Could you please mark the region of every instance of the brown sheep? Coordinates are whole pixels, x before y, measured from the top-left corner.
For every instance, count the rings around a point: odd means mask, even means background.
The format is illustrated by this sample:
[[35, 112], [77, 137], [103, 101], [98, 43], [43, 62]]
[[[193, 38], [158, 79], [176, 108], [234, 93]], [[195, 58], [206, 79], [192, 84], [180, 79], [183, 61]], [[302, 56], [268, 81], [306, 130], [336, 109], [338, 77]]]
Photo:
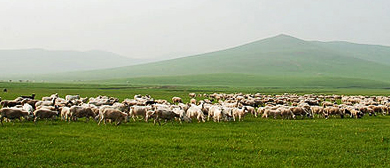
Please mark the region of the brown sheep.
[[275, 120], [277, 117], [277, 116], [281, 116], [281, 111], [278, 109], [275, 110], [271, 109], [265, 109], [264, 114], [263, 112], [262, 118], [268, 118], [269, 116], [273, 116]]
[[386, 112], [384, 108], [382, 108], [386, 106], [380, 106], [370, 105], [367, 107], [373, 110], [374, 110], [375, 113], [382, 113], [384, 116], [386, 113]]
[[173, 103], [183, 103], [182, 99], [179, 97], [173, 97], [172, 100]]
[[29, 117], [29, 113], [26, 111], [21, 110], [23, 109], [7, 108], [4, 108], [0, 109], [0, 121], [3, 126], [3, 118], [6, 118], [10, 120], [19, 119], [17, 120], [21, 121], [21, 117], [25, 117], [23, 118], [28, 119]]
[[36, 108], [40, 106], [51, 106], [55, 105], [56, 99], [58, 98], [53, 98], [52, 100], [48, 101], [39, 101], [35, 103], [35, 106]]
[[336, 105], [334, 104], [336, 103], [327, 102], [329, 101], [324, 101], [322, 104], [323, 107], [332, 106]]
[[104, 124], [106, 124], [106, 120], [109, 119], [115, 122], [116, 121], [117, 121], [116, 125], [122, 124], [121, 123], [122, 121], [127, 122], [128, 120], [128, 114], [124, 113], [119, 110], [110, 108], [106, 108], [101, 115], [99, 120], [98, 125], [100, 125], [101, 121], [104, 121]]
[[33, 107], [35, 108], [36, 106], [35, 105], [39, 100], [25, 99], [20, 103], [22, 104], [27, 103]]
[[324, 116], [327, 120], [329, 116], [334, 115], [340, 115], [341, 118], [344, 118], [344, 114], [342, 110], [341, 111], [339, 107], [327, 107], [325, 108], [324, 109]]
[[13, 107], [17, 105], [21, 105], [21, 102], [20, 101], [8, 100], [5, 100], [1, 101], [0, 105], [3, 107]]
[[196, 99], [192, 98], [190, 101], [190, 104], [196, 104], [197, 100], [196, 102]]
[[282, 118], [290, 119], [293, 118], [291, 119], [296, 119], [296, 117], [292, 111], [287, 107], [281, 107], [277, 110], [280, 110], [280, 114]]
[[311, 109], [312, 113], [315, 114], [319, 115], [323, 115], [323, 109], [325, 108], [318, 106], [312, 106]]
[[164, 124], [166, 124], [166, 123], [169, 119], [172, 123], [173, 124], [174, 119], [179, 117], [181, 121], [183, 119], [181, 118], [180, 117], [180, 114], [177, 114], [171, 110], [163, 109], [159, 109], [157, 110], [150, 116], [154, 118], [154, 125], [155, 125], [157, 121], [159, 125], [161, 125], [160, 120], [160, 119], [164, 119], [165, 120]]
[[195, 98], [196, 97], [196, 93], [189, 93], [189, 97], [191, 98]]
[[83, 118], [84, 117], [86, 118], [86, 122], [90, 120], [88, 119], [91, 117], [94, 119], [96, 115], [92, 110], [91, 108], [87, 107], [76, 106], [72, 106], [69, 110], [69, 114], [70, 118], [69, 122], [71, 120], [75, 121], [79, 118]]
[[352, 117], [350, 118], [359, 118], [363, 117], [363, 113], [362, 112], [352, 108], [353, 109], [349, 108], [344, 108], [343, 111], [344, 109], [344, 114], [348, 114]]
[[34, 123], [36, 123], [38, 119], [49, 119], [53, 120], [58, 116], [58, 112], [57, 111], [53, 111], [48, 109], [41, 108], [43, 109], [38, 109], [33, 112], [35, 113], [33, 113], [35, 117], [34, 118]]
[[290, 109], [294, 115], [300, 115], [303, 119], [305, 116], [309, 117], [311, 116], [309, 112], [304, 108], [300, 107], [290, 107]]

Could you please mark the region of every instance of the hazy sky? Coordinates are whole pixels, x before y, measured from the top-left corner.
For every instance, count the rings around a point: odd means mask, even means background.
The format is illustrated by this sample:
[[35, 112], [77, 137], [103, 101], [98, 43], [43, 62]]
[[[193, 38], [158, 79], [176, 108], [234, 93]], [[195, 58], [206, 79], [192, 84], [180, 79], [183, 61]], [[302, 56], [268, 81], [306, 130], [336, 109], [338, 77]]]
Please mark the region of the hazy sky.
[[390, 0], [0, 0], [0, 49], [42, 48], [56, 50], [77, 50], [82, 51], [95, 49], [109, 51], [130, 57], [164, 59], [201, 53], [223, 49], [284, 33], [306, 40], [315, 40], [326, 41], [341, 40], [359, 43], [378, 44], [390, 46]]

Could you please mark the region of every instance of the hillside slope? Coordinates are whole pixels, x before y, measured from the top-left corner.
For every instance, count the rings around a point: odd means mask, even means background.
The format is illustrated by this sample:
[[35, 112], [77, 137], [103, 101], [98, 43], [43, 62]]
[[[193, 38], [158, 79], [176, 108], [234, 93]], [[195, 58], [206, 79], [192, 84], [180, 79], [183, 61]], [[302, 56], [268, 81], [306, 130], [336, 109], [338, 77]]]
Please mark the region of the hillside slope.
[[320, 42], [304, 41], [284, 34], [274, 37], [254, 42], [240, 46], [220, 51], [193, 56], [170, 60], [140, 65], [109, 69], [61, 74], [54, 76], [47, 75], [43, 78], [54, 80], [93, 80], [122, 78], [145, 77], [188, 75], [228, 73], [241, 74], [248, 74], [264, 76], [293, 77], [335, 77], [359, 79], [368, 79], [378, 81], [390, 81], [387, 77], [390, 66], [386, 61], [390, 59], [390, 47], [381, 47], [380, 54], [375, 54], [375, 45], [373, 51], [367, 51], [366, 47], [373, 48], [371, 46], [341, 42]]
[[3, 75], [30, 74], [38, 74], [53, 73], [75, 71], [91, 70], [109, 68], [120, 67], [125, 66], [134, 65], [143, 61], [143, 60], [132, 59], [118, 55], [113, 53], [102, 51], [88, 51], [86, 52], [70, 51], [46, 50], [42, 49], [24, 49], [20, 50], [0, 50], [0, 62], [3, 64], [0, 67], [0, 75], [5, 76]]

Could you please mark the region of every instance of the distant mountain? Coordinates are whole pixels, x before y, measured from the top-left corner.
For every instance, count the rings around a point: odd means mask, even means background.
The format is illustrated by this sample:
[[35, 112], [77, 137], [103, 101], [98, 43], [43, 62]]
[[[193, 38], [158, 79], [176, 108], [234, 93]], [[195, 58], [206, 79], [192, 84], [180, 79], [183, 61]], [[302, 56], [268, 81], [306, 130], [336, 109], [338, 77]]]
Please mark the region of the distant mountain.
[[133, 65], [145, 62], [145, 60], [133, 59], [125, 57], [109, 52], [93, 50], [84, 52], [74, 51], [61, 51], [55, 50], [33, 49], [22, 49], [18, 50], [0, 50], [0, 61], [2, 64], [0, 67], [0, 76], [6, 76], [22, 74], [42, 74], [75, 71], [93, 70], [126, 66]]
[[[40, 76], [40, 79], [53, 80], [103, 80], [110, 79], [110, 81], [130, 81], [134, 78], [138, 78], [138, 81], [144, 81], [150, 83], [161, 81], [172, 84], [176, 81], [183, 84], [190, 79], [196, 79], [200, 81], [208, 81], [204, 84], [210, 83], [223, 85], [231, 79], [236, 80], [233, 84], [247, 83], [249, 77], [258, 78], [262, 77], [278, 85], [278, 81], [287, 83], [293, 79], [296, 85], [305, 86], [305, 81], [297, 82], [295, 81], [312, 79], [310, 83], [332, 83], [332, 80], [339, 82], [343, 81], [343, 86], [348, 86], [348, 83], [362, 83], [356, 80], [376, 81], [382, 86], [386, 86], [390, 80], [388, 77], [390, 69], [390, 47], [382, 46], [357, 44], [345, 42], [329, 42], [307, 41], [286, 35], [281, 34], [277, 36], [257, 41], [251, 43], [228, 49], [209, 53], [140, 65], [80, 72]], [[217, 78], [213, 74], [223, 74], [224, 80]], [[254, 81], [267, 82], [263, 80], [254, 80], [250, 79], [254, 85]], [[124, 80], [111, 80], [113, 79], [126, 79]], [[335, 83], [331, 86], [336, 86], [339, 84]], [[286, 79], [284, 80], [272, 80], [274, 79]], [[173, 79], [172, 76], [179, 76]], [[197, 78], [192, 78], [195, 74]]]

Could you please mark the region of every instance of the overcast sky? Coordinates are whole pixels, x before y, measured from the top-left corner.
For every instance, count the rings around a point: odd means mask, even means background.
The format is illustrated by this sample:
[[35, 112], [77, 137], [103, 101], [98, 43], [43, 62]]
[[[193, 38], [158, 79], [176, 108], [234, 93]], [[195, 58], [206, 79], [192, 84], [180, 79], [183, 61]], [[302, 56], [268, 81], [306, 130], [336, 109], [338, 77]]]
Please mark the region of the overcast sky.
[[10, 49], [41, 48], [55, 50], [104, 50], [135, 58], [165, 59], [213, 51], [231, 47], [280, 34], [288, 34], [306, 40], [313, 40], [328, 41], [339, 40], [359, 43], [378, 44], [390, 46], [390, 0], [0, 0], [0, 49]]

